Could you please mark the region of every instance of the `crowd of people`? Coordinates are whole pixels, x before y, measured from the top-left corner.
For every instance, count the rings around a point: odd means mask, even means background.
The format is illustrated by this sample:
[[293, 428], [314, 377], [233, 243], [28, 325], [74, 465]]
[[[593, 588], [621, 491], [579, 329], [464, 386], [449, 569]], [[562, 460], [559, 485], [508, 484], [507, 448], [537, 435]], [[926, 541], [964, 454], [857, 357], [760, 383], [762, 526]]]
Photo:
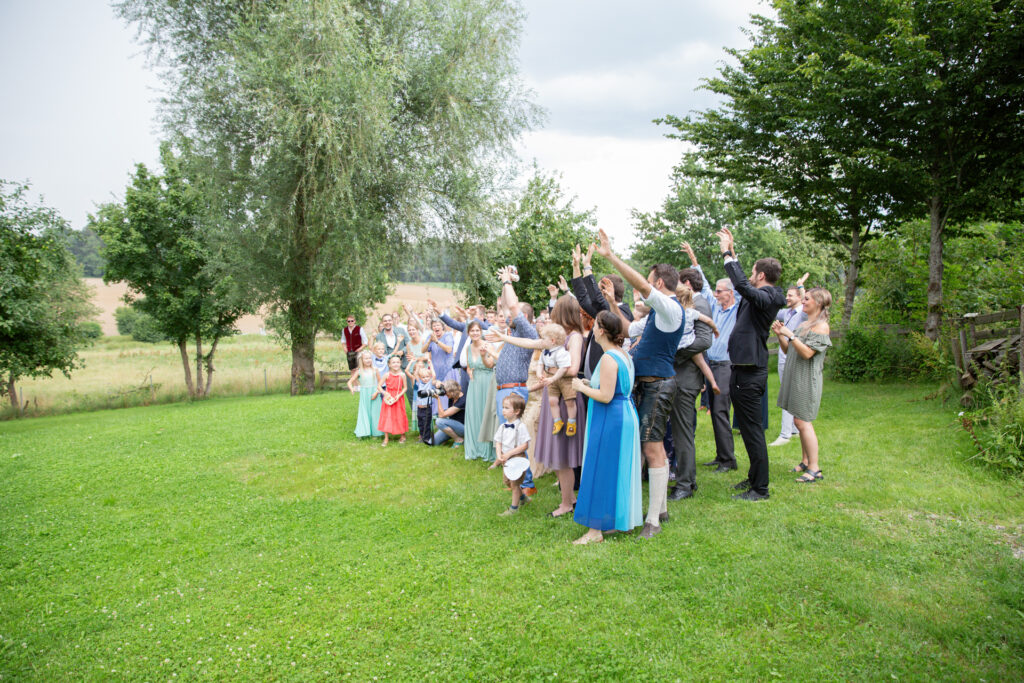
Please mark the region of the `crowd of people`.
[[[704, 464], [723, 474], [737, 469], [732, 429], [738, 429], [750, 461], [746, 477], [734, 485], [737, 501], [761, 501], [769, 499], [767, 424], [768, 337], [773, 333], [779, 341], [781, 432], [769, 446], [782, 446], [798, 435], [803, 456], [793, 469], [799, 483], [813, 483], [823, 478], [813, 423], [821, 400], [823, 359], [830, 344], [828, 318], [831, 296], [825, 288], [804, 289], [806, 274], [785, 291], [778, 286], [782, 266], [774, 257], [756, 260], [747, 276], [737, 260], [732, 232], [725, 228], [717, 234], [727, 276], [711, 285], [689, 244], [681, 245], [692, 266], [678, 270], [670, 264], [655, 264], [644, 277], [613, 252], [605, 232], [584, 252], [578, 244], [571, 255], [572, 277], [548, 288], [552, 297], [546, 310], [538, 312], [516, 295], [517, 269], [510, 265], [497, 272], [502, 288], [495, 307], [441, 308], [432, 300], [423, 312], [404, 307], [405, 325], [399, 313], [383, 315], [372, 338], [349, 315], [343, 337], [351, 374], [349, 389], [360, 394], [355, 435], [406, 442], [411, 411], [421, 443], [462, 449], [467, 460], [481, 460], [501, 469], [512, 500], [501, 516], [513, 516], [536, 495], [535, 478], [554, 471], [561, 501], [548, 517], [570, 516], [588, 530], [575, 543], [601, 542], [606, 534], [641, 529], [640, 538], [653, 538], [669, 518], [667, 502], [693, 497], [697, 491], [695, 436], [698, 400], [703, 397], [711, 416], [716, 456]], [[596, 251], [616, 270], [596, 279], [590, 262]], [[635, 311], [622, 301], [626, 282], [634, 289]], [[648, 481], [647, 513], [642, 509], [642, 478]]]

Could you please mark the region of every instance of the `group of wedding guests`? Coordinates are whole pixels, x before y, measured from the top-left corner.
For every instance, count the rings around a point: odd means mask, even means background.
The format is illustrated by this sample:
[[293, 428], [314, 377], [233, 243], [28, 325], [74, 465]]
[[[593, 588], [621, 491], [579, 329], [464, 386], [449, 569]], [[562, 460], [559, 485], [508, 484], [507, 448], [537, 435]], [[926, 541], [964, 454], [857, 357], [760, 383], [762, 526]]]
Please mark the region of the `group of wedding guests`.
[[[747, 277], [736, 258], [732, 234], [726, 229], [717, 233], [727, 275], [712, 290], [688, 245], [690, 269], [657, 263], [645, 277], [612, 252], [606, 233], [599, 231], [600, 243], [572, 251], [572, 281], [550, 286], [549, 307], [538, 314], [516, 295], [517, 270], [510, 266], [498, 271], [502, 291], [493, 310], [482, 306], [442, 310], [433, 300], [422, 314], [405, 307], [406, 325], [396, 315], [384, 314], [372, 341], [351, 315], [343, 335], [352, 376], [348, 387], [360, 395], [356, 436], [406, 439], [409, 426], [408, 406], [416, 420], [420, 441], [433, 447], [448, 443], [502, 471], [512, 501], [502, 516], [513, 516], [537, 493], [533, 478], [555, 471], [561, 501], [548, 517], [570, 515], [589, 530], [575, 543], [601, 542], [606, 534], [642, 528], [640, 538], [653, 538], [669, 518], [667, 501], [692, 497], [697, 491], [694, 436], [697, 398], [707, 390], [716, 442], [714, 465], [719, 473], [736, 469], [728, 412], [731, 404], [750, 462], [747, 477], [736, 485], [736, 499], [752, 501], [768, 499], [768, 462], [764, 420], [769, 333], [779, 337], [781, 388], [777, 403], [783, 410], [783, 430], [772, 446], [786, 444], [796, 429], [802, 450], [798, 481], [812, 483], [822, 478], [813, 424], [822, 393], [822, 365], [829, 342], [828, 314], [831, 298], [826, 289], [803, 290], [805, 276], [786, 292], [777, 286], [782, 266], [773, 258], [758, 259]], [[590, 262], [595, 250], [618, 271], [595, 279]], [[642, 463], [649, 482], [647, 515], [642, 515]], [[622, 301], [626, 281], [634, 289], [635, 313]], [[670, 459], [676, 484], [669, 494]]]

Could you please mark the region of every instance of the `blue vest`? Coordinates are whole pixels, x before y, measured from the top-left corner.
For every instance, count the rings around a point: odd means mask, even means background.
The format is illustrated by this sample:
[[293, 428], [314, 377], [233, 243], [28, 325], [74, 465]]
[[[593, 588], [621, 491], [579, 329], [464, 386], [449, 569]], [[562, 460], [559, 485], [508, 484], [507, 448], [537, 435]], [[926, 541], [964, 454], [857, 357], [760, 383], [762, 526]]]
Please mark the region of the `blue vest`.
[[[656, 326], [656, 311], [652, 309], [648, 315], [646, 324], [640, 340], [636, 347], [634, 357], [635, 373], [637, 377], [647, 376], [658, 377], [671, 377], [675, 375], [674, 364], [674, 358], [685, 327], [682, 322], [674, 332], [664, 332]], [[677, 299], [671, 299], [682, 308]]]

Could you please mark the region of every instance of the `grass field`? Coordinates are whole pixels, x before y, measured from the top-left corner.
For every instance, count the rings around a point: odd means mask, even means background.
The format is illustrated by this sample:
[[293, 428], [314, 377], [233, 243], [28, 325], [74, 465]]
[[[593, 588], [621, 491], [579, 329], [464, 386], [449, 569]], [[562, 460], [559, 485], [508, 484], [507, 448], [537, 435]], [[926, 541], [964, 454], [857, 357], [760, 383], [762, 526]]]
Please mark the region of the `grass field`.
[[[385, 448], [353, 438], [355, 397], [339, 392], [296, 398], [273, 396], [222, 399], [0, 423], [0, 680], [34, 680], [537, 680], [1020, 680], [1024, 671], [1024, 506], [1021, 487], [961, 459], [969, 446], [948, 409], [923, 398], [928, 386], [828, 384], [819, 429], [824, 482], [796, 485], [787, 470], [798, 458], [797, 444], [771, 450], [772, 499], [747, 505], [729, 499], [736, 476], [699, 473], [700, 490], [693, 500], [669, 504], [672, 519], [652, 542], [621, 535], [596, 546], [571, 546], [581, 527], [544, 516], [558, 504], [550, 475], [540, 481], [538, 498], [513, 519], [496, 517], [508, 502], [497, 472], [463, 459], [461, 451], [410, 444]], [[711, 459], [711, 426], [702, 415], [698, 435], [698, 460]]]

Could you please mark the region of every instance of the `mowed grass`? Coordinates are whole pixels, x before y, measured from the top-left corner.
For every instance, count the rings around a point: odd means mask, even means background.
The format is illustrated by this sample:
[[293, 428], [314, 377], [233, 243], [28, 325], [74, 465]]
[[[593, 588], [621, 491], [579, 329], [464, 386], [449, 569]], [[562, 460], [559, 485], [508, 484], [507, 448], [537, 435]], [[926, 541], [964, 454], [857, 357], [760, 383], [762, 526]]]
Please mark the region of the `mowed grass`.
[[[79, 352], [85, 366], [75, 370], [69, 379], [57, 372], [53, 377], [27, 380], [17, 383], [29, 417], [89, 410], [127, 407], [180, 401], [188, 399], [179, 347], [170, 343], [140, 343], [125, 337], [104, 337], [94, 345]], [[290, 391], [291, 352], [269, 336], [241, 335], [221, 340], [214, 357], [214, 376], [210, 396], [255, 395]], [[317, 342], [317, 370], [347, 370], [342, 342], [321, 338]], [[14, 417], [14, 411], [8, 403], [0, 408], [0, 418]], [[195, 379], [195, 347], [189, 347], [191, 373]]]
[[[797, 443], [771, 450], [772, 498], [759, 504], [733, 502], [730, 487], [741, 475], [715, 475], [700, 467], [697, 497], [669, 505], [672, 518], [661, 535], [647, 542], [623, 534], [588, 548], [570, 545], [583, 530], [569, 520], [544, 517], [558, 503], [551, 476], [540, 479], [537, 499], [512, 519], [496, 516], [509, 503], [498, 473], [454, 450], [410, 444], [385, 448], [352, 437], [356, 398], [346, 393], [235, 398], [7, 422], [0, 425], [0, 674], [2, 680], [384, 680], [737, 680], [1013, 680], [1024, 672], [1024, 558], [1024, 503], [1020, 486], [963, 460], [969, 444], [946, 407], [921, 399], [931, 388], [905, 385], [846, 385], [829, 382], [819, 421], [824, 482], [797, 485], [787, 470], [799, 459]], [[698, 460], [714, 455], [709, 419], [700, 416]]]

